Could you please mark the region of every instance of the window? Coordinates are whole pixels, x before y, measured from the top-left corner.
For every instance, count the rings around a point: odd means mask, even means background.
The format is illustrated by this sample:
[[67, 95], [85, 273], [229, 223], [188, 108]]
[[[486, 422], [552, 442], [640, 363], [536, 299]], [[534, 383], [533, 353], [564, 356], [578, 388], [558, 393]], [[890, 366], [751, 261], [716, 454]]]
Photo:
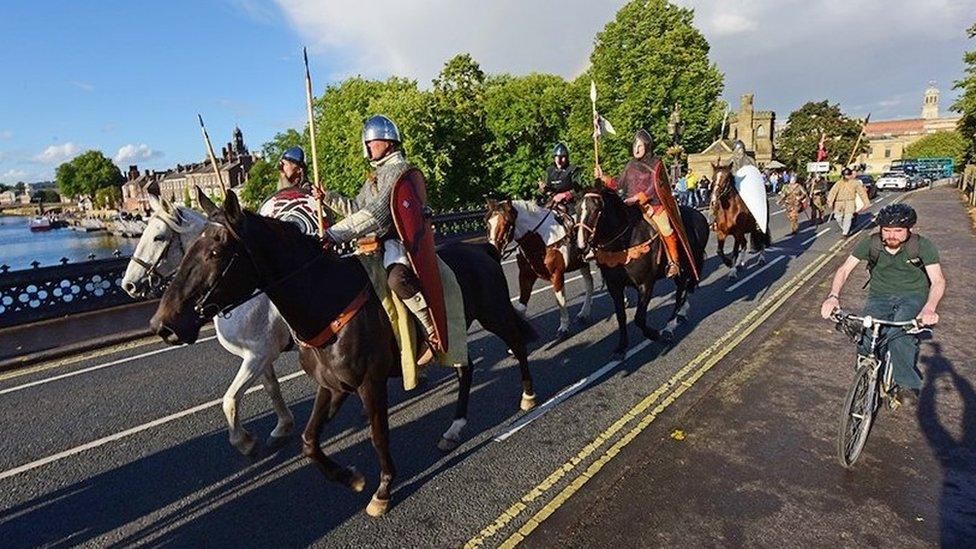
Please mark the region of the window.
[[884, 158], [890, 158], [891, 156], [891, 151], [890, 147], [885, 149]]

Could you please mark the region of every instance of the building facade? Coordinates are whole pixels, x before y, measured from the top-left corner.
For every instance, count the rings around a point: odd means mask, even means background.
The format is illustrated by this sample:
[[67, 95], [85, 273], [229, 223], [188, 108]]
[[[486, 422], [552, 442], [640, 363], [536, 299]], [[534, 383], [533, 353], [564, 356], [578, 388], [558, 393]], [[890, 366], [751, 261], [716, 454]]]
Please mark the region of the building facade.
[[[200, 162], [186, 165], [177, 165], [175, 169], [155, 175], [152, 181], [147, 181], [143, 186], [144, 191], [158, 192], [159, 196], [174, 203], [194, 207], [199, 206], [196, 196], [195, 187], [199, 187], [211, 198], [221, 197], [220, 185], [209, 158]], [[220, 156], [216, 159], [223, 183], [228, 190], [240, 188], [247, 180], [248, 172], [256, 159], [246, 147], [240, 127], [235, 127], [231, 141], [222, 147]]]
[[865, 164], [867, 173], [881, 173], [889, 170], [892, 161], [902, 159], [906, 148], [926, 135], [939, 132], [956, 130], [960, 116], [940, 116], [940, 92], [931, 81], [923, 96], [921, 114], [918, 118], [869, 122], [865, 127], [865, 136], [869, 142], [869, 152], [858, 155], [857, 162]]
[[710, 177], [712, 172], [711, 163], [720, 160], [728, 160], [735, 140], [742, 140], [748, 154], [755, 159], [760, 168], [774, 159], [775, 151], [774, 143], [776, 123], [774, 111], [755, 111], [754, 106], [754, 94], [743, 94], [740, 99], [740, 108], [738, 112], [729, 114], [725, 134], [702, 151], [688, 156], [688, 165], [689, 169]]

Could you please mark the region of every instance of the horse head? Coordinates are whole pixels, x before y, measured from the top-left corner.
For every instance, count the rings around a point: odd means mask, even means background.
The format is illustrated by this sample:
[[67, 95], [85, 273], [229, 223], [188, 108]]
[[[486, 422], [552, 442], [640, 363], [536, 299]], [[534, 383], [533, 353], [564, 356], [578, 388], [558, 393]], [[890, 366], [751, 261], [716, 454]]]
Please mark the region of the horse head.
[[147, 220], [146, 227], [127, 266], [121, 286], [131, 297], [144, 297], [158, 290], [175, 273], [184, 254], [186, 244], [196, 238], [203, 229], [204, 219], [191, 210], [174, 205], [164, 198], [158, 198], [150, 193], [149, 202], [154, 214]]
[[517, 211], [510, 199], [499, 201], [492, 199], [487, 199], [485, 220], [487, 225], [487, 239], [497, 250], [502, 255], [511, 242], [514, 236], [517, 216]]
[[626, 226], [628, 222], [626, 207], [619, 195], [614, 190], [600, 186], [596, 186], [584, 192], [578, 206], [577, 245], [581, 250], [587, 249], [595, 244], [599, 245], [601, 238], [618, 226]]
[[711, 198], [711, 204], [714, 209], [720, 199], [726, 196], [734, 190], [734, 180], [731, 163], [722, 163], [721, 158], [719, 158], [711, 164], [713, 172]]
[[198, 200], [208, 216], [208, 222], [198, 238], [189, 246], [171, 282], [163, 294], [156, 312], [150, 322], [150, 329], [169, 344], [194, 343], [199, 335], [199, 330], [210, 318], [248, 299], [259, 285], [259, 273], [240, 236], [246, 232], [248, 219], [233, 192], [228, 192], [222, 208], [217, 206], [197, 187]]

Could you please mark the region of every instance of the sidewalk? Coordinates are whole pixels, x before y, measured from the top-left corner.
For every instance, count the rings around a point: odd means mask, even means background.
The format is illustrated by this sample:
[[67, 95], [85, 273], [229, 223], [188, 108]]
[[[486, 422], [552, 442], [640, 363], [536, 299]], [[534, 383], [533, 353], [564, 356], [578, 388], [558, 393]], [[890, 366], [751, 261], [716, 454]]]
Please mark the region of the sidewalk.
[[0, 330], [0, 371], [26, 366], [38, 362], [61, 357], [150, 335], [148, 324], [158, 305], [158, 300], [143, 302], [84, 313]]
[[[922, 343], [920, 366], [927, 377], [919, 408], [882, 411], [855, 469], [845, 471], [836, 460], [836, 433], [842, 402], [851, 379], [854, 346], [818, 315], [832, 272], [848, 254], [841, 254], [803, 291], [718, 365], [703, 385], [684, 394], [685, 404], [640, 435], [522, 543], [531, 547], [784, 546], [973, 546], [976, 535], [976, 362], [973, 357], [972, 331], [976, 314], [976, 242], [968, 215], [955, 189], [944, 187], [920, 192], [908, 200], [920, 213], [919, 231], [938, 245], [949, 288], [940, 308], [941, 322], [931, 340]], [[852, 311], [861, 308], [866, 271], [858, 268], [845, 288], [842, 303]]]

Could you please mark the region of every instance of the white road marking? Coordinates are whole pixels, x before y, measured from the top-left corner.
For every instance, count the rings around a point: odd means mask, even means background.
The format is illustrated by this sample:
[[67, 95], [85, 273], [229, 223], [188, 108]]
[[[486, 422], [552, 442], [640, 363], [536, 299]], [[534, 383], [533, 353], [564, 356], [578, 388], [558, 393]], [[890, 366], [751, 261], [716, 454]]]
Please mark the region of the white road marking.
[[[552, 284], [544, 287], [533, 290], [530, 295], [534, 295], [541, 292], [552, 289]], [[582, 279], [582, 275], [578, 275], [564, 280], [565, 285], [575, 281]], [[515, 302], [519, 299], [518, 295], [511, 297], [511, 302]]]
[[[574, 395], [601, 378], [624, 361], [618, 360], [611, 360], [602, 367], [564, 389], [541, 405], [527, 413], [512, 423], [506, 430], [495, 437], [494, 442], [502, 442], [547, 413], [553, 408], [570, 397]], [[647, 347], [653, 341], [646, 339], [627, 351], [625, 360]]]
[[780, 209], [780, 210], [773, 212], [769, 215], [772, 216], [777, 215], [782, 213], [786, 210], [784, 209]]
[[[71, 377], [78, 375], [129, 362], [138, 359], [150, 356], [180, 349], [187, 347], [185, 344], [180, 346], [172, 346], [113, 361], [106, 363], [70, 372], [47, 378], [0, 390], [0, 395], [11, 393], [24, 389]], [[216, 339], [216, 336], [210, 336], [198, 340], [198, 344]]]
[[832, 229], [829, 227], [827, 227], [801, 243], [801, 245], [806, 245], [811, 243], [815, 240], [820, 236], [830, 231]]
[[724, 291], [727, 293], [733, 292], [744, 284], [785, 258], [786, 257], [781, 255], [771, 260], [764, 266], [751, 273], [751, 274], [729, 287]]

